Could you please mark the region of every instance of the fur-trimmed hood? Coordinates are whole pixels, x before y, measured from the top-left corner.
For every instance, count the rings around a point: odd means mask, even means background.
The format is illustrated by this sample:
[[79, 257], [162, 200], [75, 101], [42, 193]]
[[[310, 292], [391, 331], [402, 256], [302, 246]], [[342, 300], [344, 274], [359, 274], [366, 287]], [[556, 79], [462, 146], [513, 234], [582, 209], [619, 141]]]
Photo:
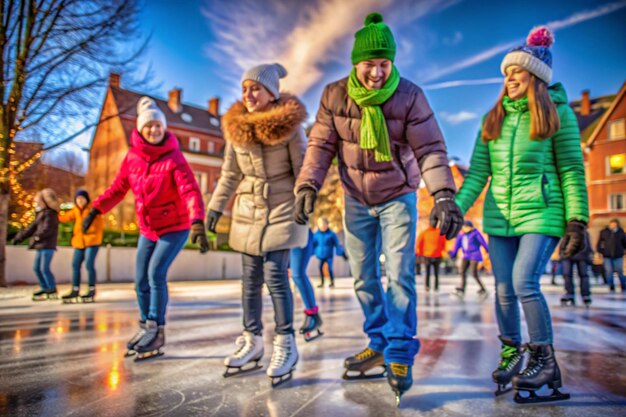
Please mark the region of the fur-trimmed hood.
[[276, 145], [287, 142], [298, 127], [306, 120], [307, 114], [305, 106], [296, 96], [282, 93], [279, 99], [268, 111], [249, 113], [241, 101], [236, 102], [222, 117], [222, 122], [225, 139], [234, 145], [245, 148], [253, 144]]

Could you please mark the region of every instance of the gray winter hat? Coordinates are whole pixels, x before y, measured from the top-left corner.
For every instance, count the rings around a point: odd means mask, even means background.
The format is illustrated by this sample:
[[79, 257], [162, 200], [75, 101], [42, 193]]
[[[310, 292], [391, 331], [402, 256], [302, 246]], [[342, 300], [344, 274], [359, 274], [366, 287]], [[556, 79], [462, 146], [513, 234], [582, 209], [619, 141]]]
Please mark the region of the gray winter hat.
[[148, 122], [153, 121], [159, 121], [162, 123], [164, 130], [167, 126], [166, 119], [164, 114], [159, 108], [154, 100], [149, 97], [145, 96], [138, 101], [137, 108], [137, 128], [140, 133], [141, 130]]
[[246, 80], [252, 80], [258, 82], [268, 89], [268, 90], [277, 100], [280, 96], [279, 89], [279, 79], [284, 78], [287, 74], [287, 70], [281, 65], [277, 63], [272, 64], [262, 64], [251, 68], [244, 72], [241, 80], [242, 84]]

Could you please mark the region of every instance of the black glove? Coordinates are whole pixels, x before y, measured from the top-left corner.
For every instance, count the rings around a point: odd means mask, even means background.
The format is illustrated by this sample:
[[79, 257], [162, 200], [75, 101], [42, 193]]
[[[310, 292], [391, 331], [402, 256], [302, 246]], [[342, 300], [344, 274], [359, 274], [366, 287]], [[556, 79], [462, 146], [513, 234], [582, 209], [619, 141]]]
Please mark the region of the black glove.
[[317, 196], [317, 191], [310, 187], [304, 187], [297, 192], [295, 201], [294, 210], [294, 217], [297, 224], [303, 225], [307, 224], [309, 217], [314, 211], [315, 203]]
[[212, 210], [209, 210], [209, 212], [207, 218], [207, 228], [210, 232], [215, 233], [216, 233], [216, 227], [219, 220], [223, 213]]
[[82, 233], [86, 233], [96, 217], [102, 213], [99, 210], [95, 208], [91, 208], [91, 209], [88, 214], [84, 219], [82, 225]]
[[200, 253], [204, 254], [204, 253], [208, 252], [209, 248], [208, 241], [204, 224], [203, 220], [193, 220], [191, 227], [191, 240], [193, 244], [199, 244], [200, 248]]
[[434, 194], [435, 204], [430, 215], [430, 227], [436, 227], [439, 223], [440, 234], [445, 236], [449, 240], [455, 237], [461, 230], [463, 223], [463, 215], [454, 200], [454, 193], [448, 190], [441, 190]]
[[342, 256], [345, 261], [349, 261], [347, 260], [349, 259], [346, 253], [343, 253]]
[[566, 233], [563, 239], [562, 247], [564, 248], [563, 253], [563, 258], [570, 258], [578, 254], [584, 247], [586, 224], [582, 221], [572, 220], [567, 223]]

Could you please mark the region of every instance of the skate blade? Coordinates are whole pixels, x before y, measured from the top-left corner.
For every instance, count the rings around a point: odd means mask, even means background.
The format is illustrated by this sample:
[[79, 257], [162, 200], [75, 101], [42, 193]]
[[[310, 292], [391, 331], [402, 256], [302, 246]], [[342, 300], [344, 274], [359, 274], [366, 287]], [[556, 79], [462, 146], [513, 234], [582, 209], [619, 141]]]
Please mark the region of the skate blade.
[[92, 298], [82, 298], [82, 302], [85, 303], [93, 303], [96, 301]]
[[63, 299], [63, 304], [71, 304], [78, 303], [79, 301], [79, 299], [77, 298], [74, 298], [70, 299]]
[[397, 393], [395, 395], [395, 403], [397, 408], [401, 407], [400, 406], [401, 398], [401, 394]]
[[[223, 375], [223, 378], [227, 378], [244, 374], [247, 374], [252, 372], [263, 368], [261, 364], [260, 366], [257, 361], [253, 367], [245, 369], [240, 367], [233, 367], [227, 366], [225, 371]], [[232, 368], [233, 372], [230, 371]]]
[[[349, 381], [352, 380], [363, 380], [376, 379], [383, 378], [387, 376], [387, 368], [383, 366], [379, 366], [368, 370], [369, 372], [373, 369], [382, 368], [382, 371], [376, 373], [372, 373], [368, 374], [368, 373], [356, 370], [346, 370], [343, 375], [342, 378]], [[354, 372], [359, 373], [355, 375], [350, 373]]]
[[502, 384], [498, 384], [497, 390], [493, 394], [497, 397], [505, 394], [512, 391], [512, 386], [507, 387], [507, 386]]
[[165, 353], [159, 350], [152, 350], [154, 351], [145, 352], [141, 353], [137, 352], [134, 361], [137, 362], [143, 361], [161, 356]]
[[517, 390], [514, 399], [515, 403], [525, 404], [529, 404], [549, 402], [559, 401], [566, 400], [570, 399], [570, 393], [561, 393], [558, 389], [554, 388], [552, 393], [548, 396], [539, 396], [533, 391], [525, 391], [530, 394], [526, 397], [521, 394], [524, 390]]
[[315, 331], [303, 333], [305, 342], [309, 342], [314, 340], [322, 336], [322, 335], [325, 334], [318, 329]]
[[275, 388], [288, 381], [292, 379], [294, 369], [292, 368], [287, 374], [280, 376], [271, 376], [271, 388]]
[[138, 353], [134, 350], [130, 349], [129, 351], [128, 349], [124, 355], [125, 358], [131, 357], [136, 355]]

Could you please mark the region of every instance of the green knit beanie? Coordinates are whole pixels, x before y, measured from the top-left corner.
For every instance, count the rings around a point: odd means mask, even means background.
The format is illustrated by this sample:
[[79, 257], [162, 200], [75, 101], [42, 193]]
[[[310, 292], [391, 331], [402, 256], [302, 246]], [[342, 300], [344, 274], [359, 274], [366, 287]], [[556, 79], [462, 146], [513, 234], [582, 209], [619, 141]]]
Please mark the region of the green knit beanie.
[[394, 61], [396, 50], [396, 44], [392, 33], [388, 26], [383, 21], [383, 16], [379, 13], [375, 12], [370, 14], [365, 18], [364, 27], [355, 33], [355, 40], [351, 57], [354, 65], [364, 60], [378, 58], [385, 58]]

